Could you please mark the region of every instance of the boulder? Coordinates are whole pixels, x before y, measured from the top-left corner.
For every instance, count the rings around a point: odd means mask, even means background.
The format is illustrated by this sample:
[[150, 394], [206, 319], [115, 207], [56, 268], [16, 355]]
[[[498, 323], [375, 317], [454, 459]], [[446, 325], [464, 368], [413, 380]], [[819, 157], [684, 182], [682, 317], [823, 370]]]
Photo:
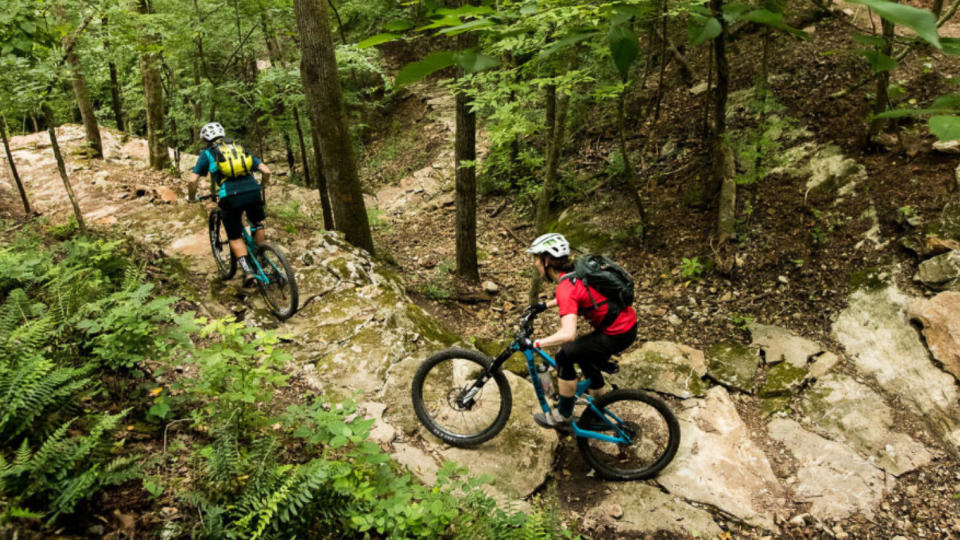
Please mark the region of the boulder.
[[821, 520], [841, 519], [854, 514], [862, 514], [871, 520], [873, 508], [880, 503], [885, 489], [892, 488], [892, 480], [889, 486], [885, 483], [883, 472], [867, 462], [849, 448], [804, 430], [797, 422], [789, 419], [775, 419], [767, 426], [770, 437], [784, 445], [800, 465], [791, 488], [797, 499], [810, 504], [809, 514]]
[[767, 398], [783, 396], [788, 396], [800, 387], [807, 378], [808, 372], [806, 366], [800, 367], [796, 367], [789, 363], [784, 362], [774, 366], [767, 372], [766, 379], [758, 394], [762, 398]]
[[765, 364], [774, 365], [785, 361], [790, 365], [797, 368], [805, 368], [812, 357], [822, 352], [823, 347], [812, 341], [795, 335], [783, 328], [751, 322], [746, 327], [751, 332], [752, 345], [764, 353]]
[[958, 277], [960, 277], [960, 251], [953, 250], [943, 254], [935, 256], [920, 263], [918, 270], [913, 279], [929, 287], [937, 289], [949, 288], [955, 285]]
[[120, 154], [121, 158], [126, 159], [137, 160], [146, 162], [149, 161], [149, 150], [146, 140], [142, 139], [132, 139], [120, 149]]
[[602, 523], [609, 526], [619, 534], [628, 533], [666, 531], [679, 536], [691, 535], [702, 538], [714, 538], [723, 533], [709, 513], [686, 503], [647, 484], [635, 483], [612, 483], [601, 502], [592, 506], [585, 515], [585, 521]]
[[620, 370], [618, 377], [624, 386], [642, 388], [673, 395], [686, 399], [691, 397], [704, 395], [709, 385], [701, 379], [708, 372], [704, 354], [700, 351], [684, 345], [666, 341], [646, 342], [639, 348], [624, 354], [619, 362]]
[[760, 362], [760, 357], [757, 349], [737, 343], [720, 343], [710, 348], [707, 353], [708, 363], [707, 373], [713, 380], [730, 388], [750, 393], [753, 389], [755, 375]]
[[871, 290], [861, 289], [852, 292], [848, 306], [838, 316], [832, 327], [833, 335], [846, 351], [846, 355], [859, 371], [874, 378], [885, 392], [899, 399], [905, 410], [923, 420], [949, 451], [960, 455], [960, 408], [957, 404], [960, 397], [955, 378], [934, 365], [916, 330], [910, 324], [906, 316], [906, 306], [912, 301], [897, 289], [894, 284]]
[[845, 157], [839, 147], [829, 144], [812, 155], [806, 165], [800, 169], [800, 175], [808, 177], [805, 196], [809, 196], [814, 191], [824, 191], [836, 193], [839, 198], [849, 193], [859, 184], [867, 179], [866, 167], [852, 158]]
[[933, 456], [922, 444], [915, 441], [908, 435], [894, 430], [893, 410], [886, 403], [881, 396], [868, 387], [845, 375], [832, 374], [823, 378], [805, 392], [799, 406], [806, 419], [832, 439], [847, 444], [873, 464], [896, 477], [928, 464]]
[[916, 299], [909, 306], [907, 311], [910, 319], [919, 322], [923, 328], [922, 332], [928, 348], [933, 356], [943, 365], [944, 369], [960, 381], [960, 292], [943, 292], [930, 299]]
[[767, 457], [751, 439], [749, 429], [740, 417], [727, 391], [722, 386], [709, 389], [706, 398], [686, 400], [677, 415], [681, 428], [680, 446], [676, 456], [656, 481], [670, 493], [684, 499], [712, 506], [748, 524], [770, 530], [776, 530], [772, 513], [783, 505], [783, 490], [773, 472]]

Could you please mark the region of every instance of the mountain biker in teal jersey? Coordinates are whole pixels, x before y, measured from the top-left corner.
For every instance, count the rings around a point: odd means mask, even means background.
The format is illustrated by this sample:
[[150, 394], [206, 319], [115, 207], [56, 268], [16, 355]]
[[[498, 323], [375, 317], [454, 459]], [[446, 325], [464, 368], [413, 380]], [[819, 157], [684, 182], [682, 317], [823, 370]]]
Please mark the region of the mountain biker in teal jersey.
[[263, 187], [267, 185], [271, 171], [258, 157], [254, 156], [250, 174], [231, 178], [227, 178], [218, 168], [213, 153], [213, 146], [226, 135], [224, 129], [219, 123], [213, 122], [203, 126], [200, 131], [201, 138], [209, 145], [199, 156], [191, 174], [188, 186], [188, 194], [190, 201], [195, 199], [199, 177], [211, 176], [211, 191], [217, 196], [231, 250], [239, 262], [244, 275], [244, 286], [252, 285], [255, 280], [254, 266], [248, 258], [248, 253], [242, 237], [244, 213], [253, 225], [254, 240], [258, 246], [265, 241], [265, 231], [264, 227], [265, 213], [261, 186], [252, 175], [252, 171], [259, 171], [262, 177]]
[[[548, 233], [537, 238], [526, 252], [536, 255], [535, 266], [541, 277], [556, 283], [555, 299], [535, 306], [537, 312], [558, 306], [560, 318], [560, 329], [552, 335], [532, 341], [532, 346], [538, 348], [562, 345], [556, 357], [558, 376], [559, 404], [548, 414], [540, 413], [534, 414], [534, 420], [543, 427], [565, 429], [570, 423], [575, 401], [577, 374], [573, 364], [578, 364], [590, 382], [589, 394], [596, 398], [603, 393], [604, 380], [599, 367], [608, 363], [611, 356], [626, 350], [637, 338], [637, 314], [631, 306], [627, 306], [611, 321], [605, 321], [609, 307], [605, 296], [592, 287], [586, 286], [583, 281], [567, 275], [573, 271], [573, 264], [570, 259], [570, 246], [562, 234]], [[594, 329], [591, 333], [577, 337], [577, 316], [584, 316]]]

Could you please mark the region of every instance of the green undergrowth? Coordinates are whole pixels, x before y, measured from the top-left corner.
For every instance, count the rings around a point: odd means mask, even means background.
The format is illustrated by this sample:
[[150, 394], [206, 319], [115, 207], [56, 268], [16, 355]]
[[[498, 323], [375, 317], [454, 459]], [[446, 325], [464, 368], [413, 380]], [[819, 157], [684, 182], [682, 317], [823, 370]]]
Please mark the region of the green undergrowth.
[[[500, 507], [481, 489], [489, 478], [477, 478], [451, 462], [441, 468], [436, 486], [425, 486], [368, 438], [373, 421], [364, 418], [352, 400], [337, 402], [292, 394], [284, 368], [290, 359], [277, 332], [246, 326], [232, 319], [203, 319], [188, 310], [189, 304], [150, 280], [176, 268], [147, 258], [131, 241], [95, 235], [84, 237], [34, 226], [8, 239], [0, 250], [0, 417], [0, 536], [24, 533], [47, 535], [59, 530], [81, 534], [96, 521], [101, 493], [123, 485], [124, 493], [140, 490], [159, 518], [153, 532], [167, 538], [287, 538], [302, 537], [381, 538], [572, 538], [552, 503], [536, 502], [528, 513]], [[165, 507], [180, 508], [175, 518], [156, 510]]]

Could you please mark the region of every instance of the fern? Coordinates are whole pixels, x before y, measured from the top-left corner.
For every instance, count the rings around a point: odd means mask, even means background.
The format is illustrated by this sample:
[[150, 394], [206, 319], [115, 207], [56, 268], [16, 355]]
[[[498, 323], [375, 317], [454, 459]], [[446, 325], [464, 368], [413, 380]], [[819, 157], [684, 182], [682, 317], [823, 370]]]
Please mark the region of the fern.
[[55, 367], [50, 361], [39, 356], [26, 355], [17, 363], [10, 362], [8, 358], [0, 357], [0, 402], [4, 403], [4, 407], [0, 413], [0, 443], [7, 443], [29, 430], [40, 433], [44, 432], [48, 422], [56, 412], [69, 410], [79, 397], [90, 390], [95, 384], [91, 376], [92, 368]]

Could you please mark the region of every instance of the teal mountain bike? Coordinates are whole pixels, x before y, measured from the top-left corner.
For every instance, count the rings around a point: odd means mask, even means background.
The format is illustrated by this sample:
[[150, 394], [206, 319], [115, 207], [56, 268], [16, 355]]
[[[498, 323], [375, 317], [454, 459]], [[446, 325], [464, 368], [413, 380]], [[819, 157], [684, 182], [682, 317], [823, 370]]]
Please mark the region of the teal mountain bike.
[[[256, 284], [260, 293], [271, 312], [280, 320], [285, 320], [295, 314], [298, 308], [299, 295], [295, 275], [285, 255], [276, 247], [268, 243], [257, 245], [253, 239], [253, 230], [245, 227], [243, 231], [243, 239], [249, 252], [253, 257]], [[219, 206], [210, 210], [208, 222], [209, 236], [212, 253], [217, 265], [220, 277], [225, 280], [232, 278], [237, 271], [237, 259], [230, 248], [225, 229], [222, 224], [222, 215]], [[198, 197], [197, 200], [214, 199], [212, 195]]]
[[[525, 356], [530, 378], [542, 409], [546, 414], [551, 410], [537, 368], [537, 358], [547, 367], [556, 369], [556, 361], [543, 351], [528, 346], [537, 312], [529, 308], [524, 313], [514, 340], [495, 360], [478, 351], [456, 348], [442, 351], [426, 359], [415, 374], [412, 384], [412, 400], [417, 417], [432, 434], [451, 445], [459, 447], [474, 447], [496, 436], [506, 425], [512, 406], [511, 388], [501, 368], [512, 354], [519, 351]], [[580, 416], [573, 419], [571, 430], [582, 455], [601, 477], [613, 480], [636, 480], [654, 477], [674, 459], [680, 440], [679, 423], [670, 408], [660, 399], [639, 390], [617, 388], [595, 399], [585, 392], [591, 383], [588, 379], [577, 383], [576, 400], [585, 406]], [[611, 363], [600, 368], [607, 373], [617, 372], [616, 364]]]

